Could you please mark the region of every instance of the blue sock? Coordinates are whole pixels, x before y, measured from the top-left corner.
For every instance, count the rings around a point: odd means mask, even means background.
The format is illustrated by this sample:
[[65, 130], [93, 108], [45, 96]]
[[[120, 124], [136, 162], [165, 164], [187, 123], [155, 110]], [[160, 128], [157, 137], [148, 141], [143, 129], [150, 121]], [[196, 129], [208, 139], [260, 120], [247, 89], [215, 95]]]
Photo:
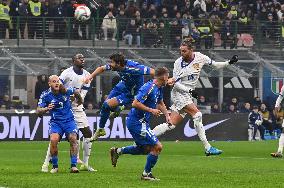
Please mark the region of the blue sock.
[[110, 114], [111, 108], [106, 101], [105, 101], [102, 106], [100, 112], [100, 116], [101, 116], [100, 120], [99, 125], [100, 128], [104, 128], [106, 123], [108, 119]]
[[144, 151], [143, 147], [135, 146], [131, 145], [133, 146], [128, 146], [121, 148], [121, 153], [124, 154], [139, 155], [143, 154], [144, 152]]
[[70, 159], [71, 157], [71, 168], [74, 167], [76, 167], [77, 163], [77, 155], [71, 155]]
[[152, 168], [154, 167], [157, 162], [158, 158], [159, 157], [150, 153], [149, 155], [148, 153], [147, 159], [146, 166], [145, 164], [145, 169], [144, 169], [146, 173], [150, 173]]
[[58, 168], [58, 157], [56, 156], [52, 156], [51, 160], [52, 162], [53, 168]]

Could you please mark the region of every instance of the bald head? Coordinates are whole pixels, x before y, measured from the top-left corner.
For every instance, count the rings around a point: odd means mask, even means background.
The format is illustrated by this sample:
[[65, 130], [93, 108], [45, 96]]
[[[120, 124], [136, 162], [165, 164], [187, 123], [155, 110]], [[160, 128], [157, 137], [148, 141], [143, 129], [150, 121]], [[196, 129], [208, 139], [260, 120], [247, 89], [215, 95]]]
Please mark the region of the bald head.
[[59, 81], [59, 77], [56, 75], [51, 75], [50, 77], [49, 75], [49, 80], [47, 81], [52, 82], [52, 80], [57, 80], [58, 79]]
[[50, 87], [53, 91], [58, 92], [60, 88], [60, 83], [61, 85], [59, 77], [56, 75], [51, 75], [50, 77], [49, 75], [49, 79], [48, 83]]

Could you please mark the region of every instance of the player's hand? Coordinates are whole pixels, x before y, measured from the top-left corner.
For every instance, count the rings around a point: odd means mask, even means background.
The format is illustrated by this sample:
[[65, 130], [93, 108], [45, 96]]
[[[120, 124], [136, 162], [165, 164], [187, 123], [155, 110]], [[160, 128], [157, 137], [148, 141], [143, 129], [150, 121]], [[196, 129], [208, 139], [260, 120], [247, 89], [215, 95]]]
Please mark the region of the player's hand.
[[237, 55], [233, 55], [233, 56], [229, 61], [230, 66], [232, 64], [234, 64], [238, 62], [238, 56]]
[[150, 111], [153, 115], [158, 117], [159, 116], [160, 116], [161, 111], [158, 109], [151, 109], [151, 111]]
[[167, 123], [171, 123], [171, 119], [169, 114], [167, 114], [166, 117], [166, 121]]
[[84, 84], [88, 84], [92, 81], [92, 77], [90, 76], [88, 76], [84, 78], [83, 81]]
[[50, 103], [47, 107], [47, 111], [48, 111], [54, 108], [56, 106], [52, 103]]
[[173, 86], [175, 82], [175, 79], [173, 78], [169, 78], [167, 82], [167, 83], [169, 86]]
[[199, 99], [197, 98], [199, 98], [199, 94], [194, 90], [189, 90], [189, 92], [193, 98]]

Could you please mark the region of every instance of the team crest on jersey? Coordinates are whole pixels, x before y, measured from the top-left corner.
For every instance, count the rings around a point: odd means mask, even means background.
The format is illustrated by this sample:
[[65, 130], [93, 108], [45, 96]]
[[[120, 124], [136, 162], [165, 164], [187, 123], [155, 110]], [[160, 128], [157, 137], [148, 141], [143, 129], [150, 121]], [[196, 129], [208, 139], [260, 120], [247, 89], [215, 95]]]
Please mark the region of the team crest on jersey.
[[282, 78], [273, 78], [272, 76], [271, 81], [271, 90], [274, 94], [278, 95], [280, 92], [284, 82], [284, 79]]
[[68, 97], [64, 96], [62, 97], [65, 102], [67, 99], [67, 98]]
[[199, 65], [200, 64], [196, 63], [194, 65], [193, 63], [193, 68], [199, 71], [200, 69]]

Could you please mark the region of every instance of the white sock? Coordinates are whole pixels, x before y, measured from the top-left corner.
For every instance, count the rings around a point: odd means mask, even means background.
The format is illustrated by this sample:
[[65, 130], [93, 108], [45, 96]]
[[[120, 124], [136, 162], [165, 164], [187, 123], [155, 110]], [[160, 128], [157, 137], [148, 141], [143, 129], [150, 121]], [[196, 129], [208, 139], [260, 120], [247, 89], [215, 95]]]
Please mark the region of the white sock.
[[49, 143], [46, 155], [44, 163], [45, 165], [49, 165], [49, 162], [51, 158], [50, 149], [50, 141]]
[[92, 142], [88, 141], [91, 139], [89, 138], [83, 138], [83, 162], [87, 167], [88, 165], [88, 163], [91, 152]]
[[78, 160], [80, 157], [80, 139], [78, 139], [77, 142], [78, 145], [77, 146], [78, 150], [77, 155]]
[[279, 139], [279, 143], [278, 152], [282, 154], [283, 153], [284, 141], [284, 133], [281, 133], [281, 135]]
[[162, 135], [163, 134], [167, 131], [174, 129], [176, 126], [174, 125], [170, 125], [167, 123], [163, 123], [161, 124], [156, 126], [153, 130], [154, 133], [157, 137]]
[[197, 112], [193, 117], [194, 125], [196, 131], [206, 150], [208, 150], [211, 146], [207, 140], [204, 128], [202, 122], [202, 116], [201, 112]]

